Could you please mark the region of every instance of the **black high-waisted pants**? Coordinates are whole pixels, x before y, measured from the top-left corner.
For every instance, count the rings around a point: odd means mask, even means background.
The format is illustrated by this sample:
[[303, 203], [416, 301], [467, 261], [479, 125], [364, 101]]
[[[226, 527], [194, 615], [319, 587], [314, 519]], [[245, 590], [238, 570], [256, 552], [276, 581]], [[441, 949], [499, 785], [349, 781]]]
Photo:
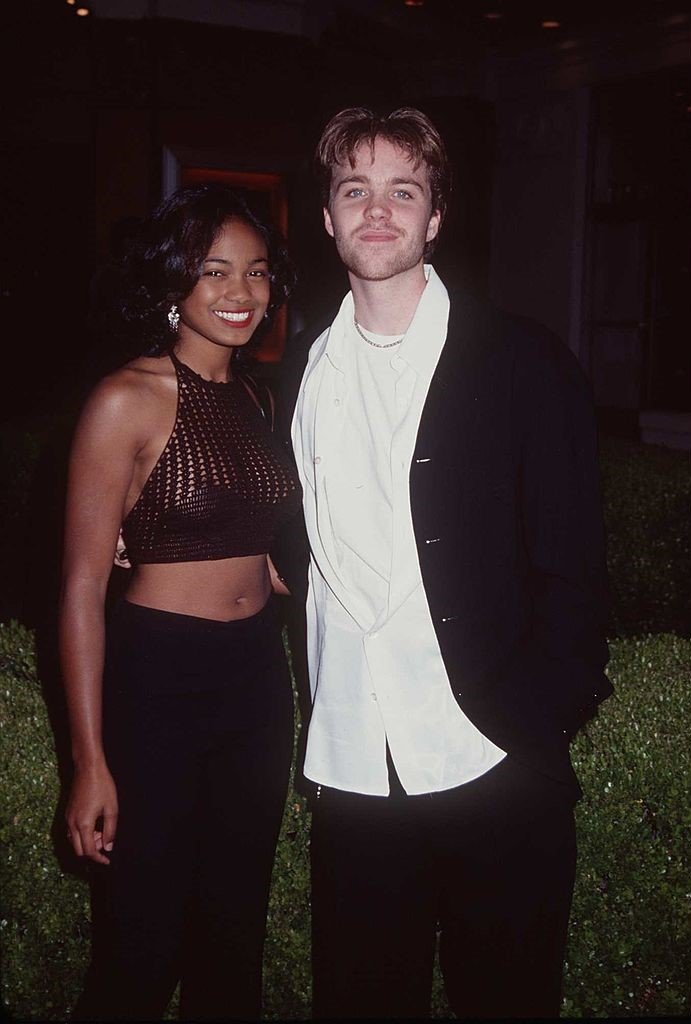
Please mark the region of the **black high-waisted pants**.
[[224, 623], [121, 603], [112, 615], [107, 634], [103, 716], [105, 754], [118, 791], [119, 819], [110, 865], [95, 868], [93, 957], [83, 994], [75, 1010], [76, 1020], [160, 1020], [179, 980], [182, 1019], [256, 1018], [260, 1015], [262, 954], [271, 869], [285, 799], [293, 740], [292, 695], [278, 619], [272, 601], [259, 613], [247, 619]]

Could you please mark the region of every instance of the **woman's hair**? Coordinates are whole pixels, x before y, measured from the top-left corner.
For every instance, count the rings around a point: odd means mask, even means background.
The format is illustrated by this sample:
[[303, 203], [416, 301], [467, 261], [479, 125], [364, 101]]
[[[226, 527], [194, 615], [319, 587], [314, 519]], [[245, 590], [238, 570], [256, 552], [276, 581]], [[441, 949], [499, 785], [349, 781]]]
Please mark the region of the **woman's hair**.
[[[334, 167], [347, 161], [354, 168], [357, 148], [363, 144], [368, 145], [373, 155], [376, 139], [381, 138], [403, 149], [416, 166], [424, 165], [428, 169], [433, 211], [439, 211], [442, 221], [446, 213], [451, 186], [451, 168], [444, 143], [437, 129], [425, 114], [414, 108], [400, 108], [385, 116], [381, 116], [366, 108], [352, 107], [340, 111], [327, 124], [318, 143], [315, 156], [316, 170], [320, 185], [323, 205], [328, 208]], [[429, 256], [437, 239], [432, 239], [426, 246], [424, 254]]]
[[160, 354], [173, 346], [176, 335], [167, 321], [170, 308], [188, 296], [199, 280], [204, 260], [223, 226], [230, 220], [239, 219], [255, 229], [263, 239], [268, 250], [270, 295], [266, 321], [259, 327], [268, 326], [272, 315], [289, 296], [295, 283], [295, 273], [284, 242], [279, 233], [256, 216], [241, 197], [225, 186], [216, 182], [181, 188], [160, 203], [145, 223], [124, 260], [121, 296], [118, 306], [130, 353]]

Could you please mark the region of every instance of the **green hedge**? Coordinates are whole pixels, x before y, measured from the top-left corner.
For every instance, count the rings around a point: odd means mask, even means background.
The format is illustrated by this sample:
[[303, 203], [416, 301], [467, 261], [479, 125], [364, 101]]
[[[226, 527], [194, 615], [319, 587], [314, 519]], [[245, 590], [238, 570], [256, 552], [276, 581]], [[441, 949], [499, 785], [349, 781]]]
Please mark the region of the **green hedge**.
[[691, 641], [670, 634], [614, 641], [609, 671], [616, 692], [574, 746], [574, 762], [586, 795], [578, 807], [580, 870], [574, 897], [565, 991], [565, 1012], [572, 1016], [688, 1016], [691, 1012], [691, 746], [687, 735], [691, 715]]
[[691, 456], [686, 452], [621, 440], [605, 439], [601, 445], [601, 463], [605, 516], [608, 540], [608, 562], [613, 598], [613, 631], [616, 635], [627, 636], [668, 631], [691, 636]]
[[[691, 641], [670, 635], [615, 641], [610, 672], [618, 692], [574, 747], [575, 759], [586, 794], [578, 809], [580, 869], [574, 902], [565, 989], [565, 1014], [576, 1017], [688, 1015], [691, 1010], [691, 750], [685, 730], [691, 710]], [[88, 950], [88, 901], [85, 881], [61, 868], [50, 829], [59, 794], [54, 747], [36, 668], [32, 633], [19, 625], [0, 626], [0, 732], [5, 783], [1, 800], [3, 1001], [17, 1018], [64, 1020], [78, 990]], [[265, 974], [266, 1014], [271, 1019], [305, 1018], [310, 1010], [309, 948], [308, 815], [303, 801], [291, 791], [279, 843], [270, 908]], [[436, 995], [436, 1015], [446, 1015], [443, 997]], [[59, 853], [64, 852], [61, 827], [54, 828]]]

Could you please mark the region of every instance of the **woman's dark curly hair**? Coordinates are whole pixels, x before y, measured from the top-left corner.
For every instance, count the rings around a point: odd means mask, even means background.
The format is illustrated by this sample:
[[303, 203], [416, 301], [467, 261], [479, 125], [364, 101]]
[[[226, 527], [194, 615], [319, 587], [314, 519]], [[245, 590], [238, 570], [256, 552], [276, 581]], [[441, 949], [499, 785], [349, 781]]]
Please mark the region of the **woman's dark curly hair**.
[[269, 325], [273, 314], [289, 297], [295, 282], [295, 272], [280, 234], [256, 216], [241, 197], [218, 182], [181, 188], [160, 203], [142, 227], [141, 231], [125, 258], [119, 311], [130, 351], [155, 355], [168, 350], [174, 343], [176, 335], [169, 325], [167, 315], [171, 306], [186, 298], [199, 280], [203, 263], [214, 241], [226, 222], [237, 218], [256, 229], [266, 243], [269, 263], [270, 295], [267, 316], [258, 331]]

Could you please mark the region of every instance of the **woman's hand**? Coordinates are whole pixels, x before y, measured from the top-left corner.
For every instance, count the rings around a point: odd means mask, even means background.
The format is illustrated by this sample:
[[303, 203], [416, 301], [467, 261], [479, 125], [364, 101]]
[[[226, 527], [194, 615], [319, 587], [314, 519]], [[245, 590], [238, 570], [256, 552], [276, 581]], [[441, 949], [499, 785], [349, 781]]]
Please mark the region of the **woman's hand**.
[[116, 549], [114, 557], [114, 564], [119, 567], [126, 569], [131, 569], [132, 567], [128, 557], [122, 533], [122, 529], [120, 529], [116, 546]]
[[[116, 786], [105, 763], [85, 768], [76, 768], [66, 813], [68, 837], [77, 856], [85, 856], [100, 864], [110, 864], [104, 853], [112, 850], [117, 827], [118, 811]], [[102, 830], [96, 826], [102, 821]]]
[[267, 563], [273, 592], [282, 596], [291, 596], [291, 593], [282, 577], [280, 577], [269, 555], [267, 553]]

